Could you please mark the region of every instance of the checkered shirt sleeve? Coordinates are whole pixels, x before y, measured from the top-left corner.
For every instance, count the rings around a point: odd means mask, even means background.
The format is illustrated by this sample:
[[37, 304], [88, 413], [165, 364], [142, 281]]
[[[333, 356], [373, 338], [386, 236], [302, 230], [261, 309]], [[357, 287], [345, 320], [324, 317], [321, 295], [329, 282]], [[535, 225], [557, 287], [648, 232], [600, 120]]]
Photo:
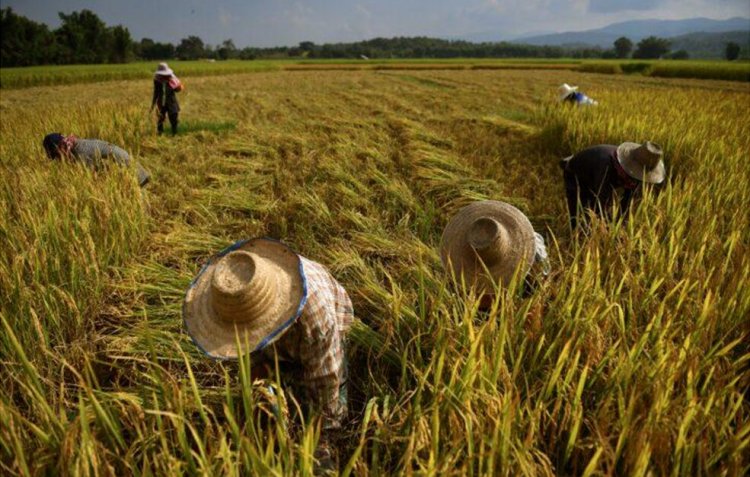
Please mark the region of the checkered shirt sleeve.
[[321, 411], [324, 419], [324, 429], [335, 429], [341, 427], [341, 421], [347, 412], [345, 399], [341, 399], [340, 390], [346, 379], [344, 348], [345, 335], [353, 320], [353, 310], [351, 301], [346, 291], [332, 276], [324, 266], [300, 256], [307, 283], [307, 302], [298, 321], [299, 359], [303, 368], [303, 385], [306, 390], [308, 399]]

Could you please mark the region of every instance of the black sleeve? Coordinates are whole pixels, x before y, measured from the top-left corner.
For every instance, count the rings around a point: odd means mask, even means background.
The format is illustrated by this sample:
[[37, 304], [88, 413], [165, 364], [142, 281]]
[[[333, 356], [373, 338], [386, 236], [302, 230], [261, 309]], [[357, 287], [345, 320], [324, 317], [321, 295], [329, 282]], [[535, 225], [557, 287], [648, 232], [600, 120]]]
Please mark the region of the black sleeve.
[[162, 103], [163, 89], [162, 84], [158, 81], [154, 79], [154, 89], [151, 106], [158, 105], [160, 109], [162, 107]]

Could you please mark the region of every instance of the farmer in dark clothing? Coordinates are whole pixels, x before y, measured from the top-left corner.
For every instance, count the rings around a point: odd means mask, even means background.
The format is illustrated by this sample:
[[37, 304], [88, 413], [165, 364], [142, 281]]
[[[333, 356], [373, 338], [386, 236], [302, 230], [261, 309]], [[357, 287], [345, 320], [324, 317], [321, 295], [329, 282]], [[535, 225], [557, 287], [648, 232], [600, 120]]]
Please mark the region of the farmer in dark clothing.
[[576, 229], [578, 208], [591, 210], [600, 215], [609, 216], [616, 190], [620, 188], [624, 189], [620, 201], [620, 213], [625, 214], [629, 207], [633, 195], [642, 183], [660, 184], [665, 179], [665, 167], [662, 159], [663, 153], [659, 145], [649, 142], [642, 144], [626, 142], [618, 146], [612, 145], [600, 145], [591, 147], [560, 161], [564, 177], [568, 209], [570, 217], [571, 228]]
[[177, 100], [176, 93], [182, 90], [182, 85], [180, 81], [166, 63], [160, 63], [154, 76], [154, 91], [151, 106], [151, 111], [157, 106], [157, 129], [159, 134], [163, 133], [165, 119], [168, 115], [173, 135], [177, 134], [178, 119], [180, 108]]
[[[110, 161], [128, 168], [131, 164], [131, 159], [129, 154], [119, 147], [104, 141], [96, 139], [80, 139], [73, 135], [65, 136], [59, 133], [52, 133], [44, 137], [43, 146], [48, 157], [54, 160], [64, 159], [81, 162], [93, 169], [97, 170], [105, 166], [105, 160]], [[135, 163], [137, 178], [141, 188], [148, 183], [151, 175], [139, 165]]]

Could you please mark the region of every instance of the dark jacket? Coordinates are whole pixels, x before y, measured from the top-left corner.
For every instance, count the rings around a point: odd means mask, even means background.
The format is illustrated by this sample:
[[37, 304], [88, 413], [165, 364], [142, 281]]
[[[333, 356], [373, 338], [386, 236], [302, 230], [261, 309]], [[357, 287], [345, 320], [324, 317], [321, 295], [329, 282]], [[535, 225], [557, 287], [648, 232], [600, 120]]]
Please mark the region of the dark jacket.
[[179, 103], [178, 103], [175, 90], [169, 87], [168, 81], [161, 81], [154, 78], [154, 89], [152, 103], [152, 107], [156, 104], [161, 112], [176, 113], [180, 111]]
[[579, 207], [586, 209], [590, 209], [600, 214], [608, 214], [611, 209], [612, 203], [618, 188], [624, 188], [620, 201], [620, 212], [624, 214], [629, 207], [633, 196], [636, 190], [637, 181], [621, 177], [622, 171], [618, 173], [616, 152], [618, 147], [614, 145], [599, 145], [582, 150], [567, 160], [563, 160], [560, 164], [564, 172], [565, 187], [572, 227], [575, 228], [576, 222], [575, 217]]

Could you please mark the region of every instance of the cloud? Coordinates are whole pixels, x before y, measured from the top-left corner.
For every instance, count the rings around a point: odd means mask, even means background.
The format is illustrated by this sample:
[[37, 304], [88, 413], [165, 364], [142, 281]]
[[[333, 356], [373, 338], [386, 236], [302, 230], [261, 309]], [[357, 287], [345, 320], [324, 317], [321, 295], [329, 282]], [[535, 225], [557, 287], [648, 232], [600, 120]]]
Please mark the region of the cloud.
[[588, 11], [594, 13], [612, 13], [629, 10], [637, 10], [642, 11], [655, 10], [665, 2], [662, 0], [590, 0]]
[[750, 0], [443, 0], [211, 0], [182, 0], [183, 7], [164, 15], [164, 0], [130, 0], [126, 2], [79, 0], [0, 0], [0, 4], [34, 20], [46, 22], [54, 28], [60, 25], [56, 11], [69, 12], [91, 7], [108, 25], [122, 24], [130, 29], [133, 38], [149, 37], [159, 41], [177, 42], [188, 35], [199, 35], [205, 42], [216, 44], [231, 37], [237, 46], [259, 46], [292, 45], [300, 41], [330, 42], [353, 41], [375, 37], [410, 36], [504, 38], [508, 39], [532, 34], [593, 29], [620, 21], [640, 19], [680, 19], [692, 17], [727, 18], [734, 16], [750, 17]]
[[232, 21], [232, 16], [225, 8], [221, 7], [219, 7], [218, 12], [218, 17], [220, 22], [223, 27], [228, 27]]
[[316, 17], [314, 10], [310, 7], [301, 2], [296, 2], [291, 5], [291, 7], [285, 11], [285, 16], [291, 25], [296, 28], [308, 28], [314, 26], [319, 26], [319, 22]]
[[369, 19], [373, 16], [372, 15], [371, 11], [366, 8], [361, 4], [359, 4], [354, 8], [366, 18]]

